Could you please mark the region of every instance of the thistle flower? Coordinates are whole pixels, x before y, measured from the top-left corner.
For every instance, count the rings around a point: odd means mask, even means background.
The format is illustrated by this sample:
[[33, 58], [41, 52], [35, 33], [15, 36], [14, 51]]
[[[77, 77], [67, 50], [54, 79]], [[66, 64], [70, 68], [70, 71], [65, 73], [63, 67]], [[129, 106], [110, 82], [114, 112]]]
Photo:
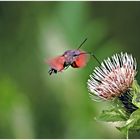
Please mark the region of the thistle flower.
[[100, 67], [96, 67], [93, 72], [90, 76], [90, 78], [87, 83], [88, 85], [88, 89], [90, 93], [93, 97], [94, 94], [95, 96], [105, 100], [110, 100], [116, 97], [117, 97], [121, 100], [124, 105], [129, 111], [130, 112], [134, 111], [136, 109], [134, 105], [132, 103], [132, 98], [130, 92], [131, 88], [132, 90], [132, 85], [134, 81], [136, 73], [136, 62], [135, 58], [133, 58], [131, 54], [123, 53], [121, 52], [120, 54], [116, 54], [112, 56], [113, 57], [107, 59], [102, 62]]

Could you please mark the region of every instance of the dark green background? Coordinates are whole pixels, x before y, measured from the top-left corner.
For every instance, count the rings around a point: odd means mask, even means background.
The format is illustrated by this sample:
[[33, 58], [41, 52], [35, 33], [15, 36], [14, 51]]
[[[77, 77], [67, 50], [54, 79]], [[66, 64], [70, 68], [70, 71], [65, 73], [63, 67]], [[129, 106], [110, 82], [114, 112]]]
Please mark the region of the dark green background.
[[[80, 44], [85, 37], [88, 37], [88, 40], [83, 47], [83, 50], [94, 53], [100, 61], [113, 54], [121, 51], [131, 53], [136, 57], [138, 65], [138, 70], [140, 67], [140, 57], [139, 53], [140, 49], [140, 2], [0, 2], [0, 138], [124, 138], [124, 136], [111, 124], [95, 121], [95, 118], [107, 104], [104, 102], [97, 103], [91, 100], [88, 93], [86, 82], [95, 66], [99, 66], [95, 60], [91, 58], [87, 66], [82, 69], [74, 69], [70, 68], [63, 72], [56, 75], [49, 76], [47, 72], [49, 67], [43, 62], [47, 59], [62, 54], [65, 50], [74, 49]], [[140, 79], [139, 72], [136, 79]], [[139, 136], [133, 135], [133, 139]]]

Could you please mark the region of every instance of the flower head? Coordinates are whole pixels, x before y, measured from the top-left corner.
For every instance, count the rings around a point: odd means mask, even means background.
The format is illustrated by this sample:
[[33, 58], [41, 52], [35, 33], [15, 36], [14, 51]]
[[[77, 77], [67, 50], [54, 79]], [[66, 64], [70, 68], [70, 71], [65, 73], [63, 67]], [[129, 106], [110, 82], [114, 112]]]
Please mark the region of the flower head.
[[125, 53], [119, 53], [121, 54], [116, 54], [112, 56], [113, 57], [107, 59], [102, 62], [100, 67], [96, 67], [93, 72], [90, 76], [90, 78], [87, 83], [88, 85], [89, 93], [90, 91], [91, 95], [95, 95], [103, 99], [111, 99], [114, 97], [118, 97], [128, 91], [132, 86], [136, 73], [136, 62], [135, 58], [132, 57], [132, 55]]

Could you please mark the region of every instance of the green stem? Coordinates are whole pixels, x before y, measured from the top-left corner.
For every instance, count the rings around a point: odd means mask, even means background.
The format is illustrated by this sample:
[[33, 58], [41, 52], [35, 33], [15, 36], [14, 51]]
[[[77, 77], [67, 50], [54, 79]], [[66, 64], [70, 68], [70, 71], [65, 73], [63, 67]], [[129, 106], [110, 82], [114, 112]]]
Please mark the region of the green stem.
[[126, 135], [126, 139], [128, 140], [129, 138], [129, 130], [127, 130]]

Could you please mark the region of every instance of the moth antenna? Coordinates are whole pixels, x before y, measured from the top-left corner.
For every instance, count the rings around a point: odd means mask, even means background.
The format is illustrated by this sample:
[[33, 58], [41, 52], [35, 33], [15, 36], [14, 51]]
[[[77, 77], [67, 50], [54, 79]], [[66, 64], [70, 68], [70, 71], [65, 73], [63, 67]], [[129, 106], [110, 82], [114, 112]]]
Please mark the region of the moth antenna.
[[82, 46], [87, 40], [87, 38], [85, 38], [85, 40], [81, 43], [77, 49], [78, 51]]

